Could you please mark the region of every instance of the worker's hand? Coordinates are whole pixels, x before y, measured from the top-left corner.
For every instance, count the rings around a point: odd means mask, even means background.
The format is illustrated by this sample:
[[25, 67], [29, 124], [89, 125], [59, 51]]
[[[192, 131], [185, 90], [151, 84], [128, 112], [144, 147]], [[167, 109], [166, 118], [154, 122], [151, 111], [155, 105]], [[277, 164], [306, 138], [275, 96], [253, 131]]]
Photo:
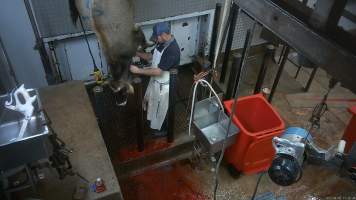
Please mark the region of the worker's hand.
[[143, 53], [144, 52], [138, 51], [137, 51], [135, 56], [140, 57], [141, 59], [141, 57]]
[[139, 74], [140, 70], [140, 68], [138, 68], [138, 67], [134, 65], [130, 65], [130, 71], [135, 74]]
[[199, 74], [195, 74], [193, 78], [195, 80], [193, 81], [197, 81], [206, 77], [209, 73], [210, 72], [200, 72]]

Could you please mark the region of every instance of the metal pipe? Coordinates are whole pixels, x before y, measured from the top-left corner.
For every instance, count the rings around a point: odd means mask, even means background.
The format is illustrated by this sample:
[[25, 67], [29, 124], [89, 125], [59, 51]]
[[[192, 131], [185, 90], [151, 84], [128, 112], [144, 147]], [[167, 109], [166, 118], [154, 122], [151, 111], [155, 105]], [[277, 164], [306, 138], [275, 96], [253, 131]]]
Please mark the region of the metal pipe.
[[142, 103], [142, 82], [141, 78], [137, 77], [136, 76], [133, 80], [133, 85], [135, 93], [135, 100], [136, 104], [135, 108], [136, 116], [136, 131], [137, 141], [138, 151], [140, 151], [140, 152], [144, 150], [144, 121]]
[[284, 69], [285, 64], [287, 60], [290, 49], [290, 48], [288, 45], [283, 56], [283, 59], [282, 60], [276, 76], [272, 87], [271, 92], [268, 99], [269, 102], [272, 102], [273, 97], [276, 89], [278, 85], [279, 81]]
[[226, 74], [226, 72], [229, 60], [230, 53], [232, 46], [233, 39], [236, 25], [237, 23], [237, 19], [239, 11], [239, 8], [236, 3], [233, 3], [232, 7], [231, 8], [231, 21], [228, 21], [229, 30], [226, 44], [224, 57], [221, 71], [220, 76], [220, 82], [223, 83], [224, 83]]
[[298, 76], [302, 67], [301, 65], [298, 65], [298, 69], [297, 70], [294, 78], [297, 79]]
[[286, 45], [283, 45], [281, 53], [278, 61], [277, 64], [280, 64], [281, 62], [286, 49]]
[[[243, 70], [242, 72], [243, 66], [247, 65], [246, 64], [246, 61], [248, 57], [249, 52], [252, 40], [252, 36], [253, 36], [252, 32], [254, 31], [255, 26], [254, 26], [252, 31], [250, 30], [252, 29], [248, 29], [246, 34], [244, 46], [242, 53], [242, 57], [239, 68], [238, 67], [238, 72], [236, 76], [238, 77], [242, 77], [242, 76]], [[240, 83], [240, 79], [236, 78], [236, 82], [234, 86], [233, 95], [237, 93], [236, 92]]]
[[[237, 74], [237, 77], [242, 77], [242, 73], [244, 73], [245, 72], [241, 70], [245, 70], [244, 66], [246, 65], [246, 61], [247, 61], [251, 45], [253, 37], [253, 34], [255, 31], [257, 23], [256, 22], [253, 18], [250, 18], [254, 21], [253, 24], [252, 28], [247, 30], [245, 38], [245, 42], [243, 47], [241, 63], [240, 64], [239, 70]], [[234, 86], [233, 95], [237, 92], [240, 82], [239, 84], [240, 80], [236, 78], [236, 82]]]
[[309, 90], [315, 76], [317, 71], [318, 67], [315, 66], [312, 72], [305, 88], [304, 89], [305, 92], [309, 92], [307, 91]]
[[209, 57], [209, 61], [212, 63], [214, 62], [215, 52], [217, 39], [218, 29], [220, 19], [222, 4], [217, 2], [214, 15], [214, 19], [212, 33], [210, 45]]
[[228, 23], [230, 16], [231, 18], [231, 13], [228, 13], [229, 9], [230, 10], [232, 2], [232, 0], [225, 0], [224, 5], [223, 11], [222, 12], [221, 21], [219, 25], [219, 28], [217, 42], [217, 47], [215, 50], [214, 58], [214, 62], [212, 64], [212, 69], [214, 69], [217, 67], [217, 63], [218, 57], [221, 51], [222, 47], [224, 43], [227, 30], [227, 21]]
[[258, 76], [254, 91], [254, 94], [260, 93], [263, 85], [267, 70], [269, 61], [269, 59], [273, 59], [273, 56], [275, 51], [275, 47], [272, 45], [267, 45], [265, 53], [263, 59], [262, 63]]
[[174, 141], [174, 133], [175, 115], [175, 99], [176, 83], [178, 74], [178, 70], [174, 68], [170, 70], [169, 92], [169, 98], [168, 117], [168, 124], [167, 137], [167, 141], [170, 143]]
[[227, 84], [227, 88], [224, 99], [225, 97], [226, 101], [227, 99], [231, 99], [233, 97], [234, 87], [235, 89], [235, 84], [237, 80], [237, 73], [240, 66], [241, 61], [242, 57], [243, 56], [239, 53], [235, 54], [233, 54], [233, 61], [231, 67], [230, 75]]

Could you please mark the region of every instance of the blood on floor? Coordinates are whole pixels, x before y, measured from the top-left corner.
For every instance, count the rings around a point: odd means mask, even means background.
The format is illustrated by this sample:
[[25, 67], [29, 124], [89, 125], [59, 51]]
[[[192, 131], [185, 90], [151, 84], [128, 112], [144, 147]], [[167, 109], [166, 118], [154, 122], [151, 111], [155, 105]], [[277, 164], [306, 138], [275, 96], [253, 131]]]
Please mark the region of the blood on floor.
[[113, 160], [113, 164], [118, 164], [122, 162], [128, 161], [133, 159], [140, 158], [158, 151], [168, 148], [171, 144], [172, 143], [168, 143], [166, 138], [164, 137], [165, 138], [153, 139], [145, 141], [145, 146], [144, 151], [140, 152], [139, 152], [136, 144], [134, 144], [124, 147], [120, 148], [116, 154]]
[[195, 174], [189, 163], [182, 161], [165, 166], [155, 169], [145, 171], [141, 174], [126, 178], [120, 180], [120, 184], [123, 195], [125, 200], [204, 200], [209, 199], [202, 192], [200, 185], [200, 180]]

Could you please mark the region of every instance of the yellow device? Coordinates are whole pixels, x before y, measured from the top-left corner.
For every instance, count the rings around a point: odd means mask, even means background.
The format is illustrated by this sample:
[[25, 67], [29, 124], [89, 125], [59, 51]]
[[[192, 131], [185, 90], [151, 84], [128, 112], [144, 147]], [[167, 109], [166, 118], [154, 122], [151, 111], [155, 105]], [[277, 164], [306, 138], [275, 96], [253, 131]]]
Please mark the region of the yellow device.
[[97, 84], [102, 84], [104, 80], [103, 81], [103, 76], [101, 72], [98, 68], [95, 68], [94, 71], [93, 76], [94, 74], [94, 78]]

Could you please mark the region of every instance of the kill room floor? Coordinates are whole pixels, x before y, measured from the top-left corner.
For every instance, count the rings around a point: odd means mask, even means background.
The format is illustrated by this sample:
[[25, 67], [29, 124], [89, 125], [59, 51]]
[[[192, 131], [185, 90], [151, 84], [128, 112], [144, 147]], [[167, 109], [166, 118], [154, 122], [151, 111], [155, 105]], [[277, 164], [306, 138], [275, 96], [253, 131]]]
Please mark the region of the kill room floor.
[[[129, 200], [192, 199], [212, 199], [213, 183], [213, 174], [211, 166], [207, 160], [203, 159], [201, 161], [192, 163], [187, 160], [180, 161], [148, 170], [136, 175], [125, 177], [119, 179], [124, 198]], [[311, 71], [307, 69], [302, 69], [298, 78], [293, 78], [297, 69], [292, 63], [287, 62], [272, 104], [278, 111], [284, 120], [287, 126], [296, 126], [307, 127], [307, 121], [315, 105], [319, 102], [326, 91], [328, 84], [328, 78], [325, 72], [319, 69], [309, 92], [305, 93], [302, 86], [306, 84]], [[270, 191], [279, 196], [284, 195], [288, 200], [307, 199], [349, 199], [356, 196], [356, 184], [347, 178], [338, 176], [337, 172], [321, 166], [311, 165], [305, 165], [302, 179], [297, 183], [288, 187], [280, 187], [273, 183], [267, 175], [263, 175], [257, 194]], [[326, 148], [337, 144], [351, 115], [346, 110], [351, 105], [355, 105], [356, 96], [344, 88], [338, 86], [330, 93], [329, 109], [323, 117], [320, 130], [312, 134], [316, 141], [321, 147]], [[117, 120], [101, 128], [114, 166], [118, 159], [127, 159], [124, 155], [139, 156], [129, 151], [122, 153], [123, 146], [127, 149], [129, 144], [135, 144], [135, 138], [133, 133], [128, 130], [136, 125], [129, 123], [133, 116], [129, 114], [129, 108], [115, 108], [120, 109], [120, 113], [128, 113], [124, 115], [107, 117]], [[228, 172], [226, 163], [223, 163], [219, 172], [220, 180], [220, 185], [217, 195], [219, 199], [250, 199], [256, 183], [258, 175], [243, 175], [238, 178], [233, 178]], [[258, 54], [248, 59], [248, 67], [241, 86], [241, 96], [252, 94], [260, 64], [262, 56]], [[191, 85], [191, 72], [188, 68], [180, 74], [180, 82], [179, 89], [182, 99], [188, 99]], [[186, 117], [185, 112], [187, 104], [181, 103], [177, 105], [179, 113], [175, 125], [183, 132], [186, 128]], [[163, 140], [155, 140], [146, 135], [151, 151], [166, 148], [167, 143]], [[268, 71], [264, 87], [270, 87], [272, 83], [277, 67], [273, 64]]]

